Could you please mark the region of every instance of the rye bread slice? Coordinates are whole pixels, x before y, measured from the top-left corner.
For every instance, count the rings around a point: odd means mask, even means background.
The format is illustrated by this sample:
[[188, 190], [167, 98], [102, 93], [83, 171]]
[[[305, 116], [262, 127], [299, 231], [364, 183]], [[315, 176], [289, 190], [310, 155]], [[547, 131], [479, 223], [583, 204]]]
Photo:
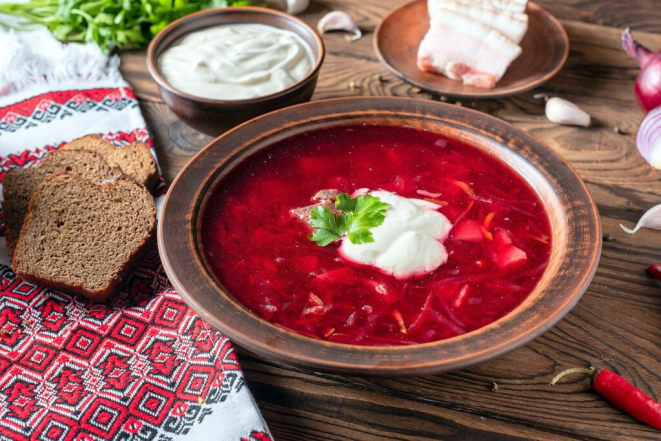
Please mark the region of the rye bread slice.
[[140, 142], [136, 142], [124, 147], [117, 147], [96, 135], [87, 135], [76, 139], [62, 146], [59, 150], [82, 150], [93, 151], [103, 156], [110, 165], [121, 169], [124, 175], [129, 176], [150, 190], [154, 188], [158, 182], [158, 175], [156, 162], [148, 146], [144, 143]]
[[55, 289], [82, 295], [98, 302], [106, 301], [116, 293], [155, 238], [156, 206], [150, 193], [142, 186], [128, 178], [122, 177], [100, 185], [69, 174], [52, 176], [38, 188], [30, 202], [30, 207], [13, 258], [12, 267], [18, 276], [29, 282], [43, 284]]
[[2, 205], [4, 217], [5, 233], [5, 239], [8, 251], [12, 255], [18, 239], [28, 208], [31, 197], [40, 184], [54, 174], [71, 173], [96, 182], [101, 182], [112, 178], [120, 174], [119, 170], [111, 168], [101, 155], [95, 152], [74, 150], [62, 151], [58, 150], [50, 153], [38, 164], [28, 168], [16, 168], [8, 171], [2, 181], [3, 200]]

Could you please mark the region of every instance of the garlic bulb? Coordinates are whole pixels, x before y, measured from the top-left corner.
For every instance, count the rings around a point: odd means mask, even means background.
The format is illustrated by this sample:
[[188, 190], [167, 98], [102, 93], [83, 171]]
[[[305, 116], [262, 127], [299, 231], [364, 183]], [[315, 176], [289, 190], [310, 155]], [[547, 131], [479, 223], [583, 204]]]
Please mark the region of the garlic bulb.
[[558, 124], [588, 127], [591, 121], [590, 115], [573, 103], [558, 97], [554, 97], [547, 100], [545, 111], [547, 118], [552, 122]]
[[318, 23], [317, 28], [320, 34], [323, 34], [329, 31], [336, 31], [334, 30], [349, 32], [354, 34], [350, 36], [348, 35], [344, 38], [350, 41], [354, 41], [360, 39], [362, 35], [362, 33], [354, 21], [346, 12], [340, 11], [334, 11], [325, 15]]

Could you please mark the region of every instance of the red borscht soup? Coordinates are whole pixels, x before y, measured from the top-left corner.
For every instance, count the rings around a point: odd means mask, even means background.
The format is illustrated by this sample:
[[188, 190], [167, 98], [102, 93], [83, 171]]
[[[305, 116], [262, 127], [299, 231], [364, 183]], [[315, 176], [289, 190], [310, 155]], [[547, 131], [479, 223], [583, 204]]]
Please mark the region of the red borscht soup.
[[[503, 163], [476, 148], [438, 134], [414, 129], [381, 125], [337, 126], [308, 132], [286, 139], [254, 154], [229, 173], [208, 200], [202, 220], [202, 247], [207, 261], [219, 282], [240, 302], [263, 319], [309, 337], [340, 343], [364, 345], [401, 345], [432, 342], [466, 333], [494, 322], [520, 305], [538, 284], [550, 259], [551, 237], [549, 218], [539, 198], [524, 180]], [[448, 261], [429, 273], [398, 279], [372, 266], [353, 263], [339, 256], [339, 241], [323, 247], [310, 240], [311, 227], [291, 214], [290, 210], [312, 204], [311, 197], [324, 188], [351, 194], [359, 189], [384, 190], [406, 198], [423, 199], [438, 205], [438, 210], [453, 226], [444, 242]]]

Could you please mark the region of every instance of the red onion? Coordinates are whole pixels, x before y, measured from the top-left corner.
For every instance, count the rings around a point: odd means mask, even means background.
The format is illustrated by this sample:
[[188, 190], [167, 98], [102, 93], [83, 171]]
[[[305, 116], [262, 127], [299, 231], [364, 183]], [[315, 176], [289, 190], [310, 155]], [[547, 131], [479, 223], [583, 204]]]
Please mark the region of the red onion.
[[657, 107], [645, 116], [638, 129], [636, 137], [636, 145], [640, 154], [650, 165], [656, 169], [661, 169], [661, 107]]
[[627, 54], [636, 60], [641, 67], [641, 71], [636, 80], [635, 85], [635, 92], [639, 105], [647, 112], [661, 105], [661, 52], [652, 52], [634, 40], [631, 35], [629, 27], [622, 32], [622, 45]]

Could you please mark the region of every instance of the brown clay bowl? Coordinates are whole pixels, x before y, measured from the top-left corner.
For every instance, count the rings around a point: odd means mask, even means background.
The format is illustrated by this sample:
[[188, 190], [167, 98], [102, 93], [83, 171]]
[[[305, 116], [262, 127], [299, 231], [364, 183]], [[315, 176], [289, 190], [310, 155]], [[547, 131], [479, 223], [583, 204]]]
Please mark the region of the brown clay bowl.
[[[228, 8], [204, 10], [184, 17], [172, 23], [164, 29], [153, 39], [148, 48], [147, 57], [148, 70], [158, 85], [162, 98], [172, 111], [183, 121], [192, 127], [209, 135], [216, 136], [239, 124], [257, 116], [274, 110], [309, 101], [315, 89], [319, 73], [325, 54], [325, 49], [322, 41], [317, 32], [301, 20], [291, 15], [270, 9], [254, 7]], [[272, 26], [294, 32], [304, 40], [311, 50], [314, 60], [313, 68], [303, 79], [280, 92], [256, 98], [237, 100], [223, 100], [204, 98], [186, 93], [170, 85], [158, 70], [158, 59], [164, 50], [188, 33], [212, 26], [236, 23], [256, 23]]]
[[525, 92], [541, 85], [553, 77], [566, 62], [569, 51], [569, 40], [563, 26], [556, 18], [534, 2], [528, 2], [526, 13], [529, 18], [529, 28], [521, 43], [522, 53], [510, 66], [494, 89], [481, 89], [470, 86], [465, 86], [459, 81], [452, 80], [442, 75], [420, 71], [416, 66], [418, 48], [429, 27], [429, 18], [426, 0], [414, 0], [398, 7], [382, 20], [374, 33], [374, 47], [379, 60], [395, 75], [429, 93], [468, 99], [497, 98]]
[[[252, 120], [226, 133], [209, 144], [194, 157], [176, 178], [166, 197], [158, 229], [158, 246], [167, 275], [184, 300], [206, 321], [238, 344], [258, 354], [286, 363], [321, 371], [349, 374], [381, 375], [428, 374], [458, 369], [497, 357], [536, 338], [559, 321], [577, 302], [587, 288], [596, 270], [601, 250], [601, 226], [596, 206], [585, 184], [565, 160], [542, 142], [498, 119], [470, 109], [436, 102], [401, 98], [362, 97], [338, 99], [304, 104], [277, 111]], [[210, 193], [223, 186], [224, 177], [249, 155], [285, 138], [305, 131], [337, 125], [371, 123], [405, 126], [440, 133], [473, 145], [501, 159], [519, 173], [538, 193], [551, 219], [553, 246], [549, 265], [538, 286], [518, 308], [498, 321], [475, 331], [449, 339], [431, 343], [407, 346], [368, 347], [333, 343], [306, 337], [269, 323], [243, 307], [216, 279], [205, 262], [200, 239], [201, 216]]]

